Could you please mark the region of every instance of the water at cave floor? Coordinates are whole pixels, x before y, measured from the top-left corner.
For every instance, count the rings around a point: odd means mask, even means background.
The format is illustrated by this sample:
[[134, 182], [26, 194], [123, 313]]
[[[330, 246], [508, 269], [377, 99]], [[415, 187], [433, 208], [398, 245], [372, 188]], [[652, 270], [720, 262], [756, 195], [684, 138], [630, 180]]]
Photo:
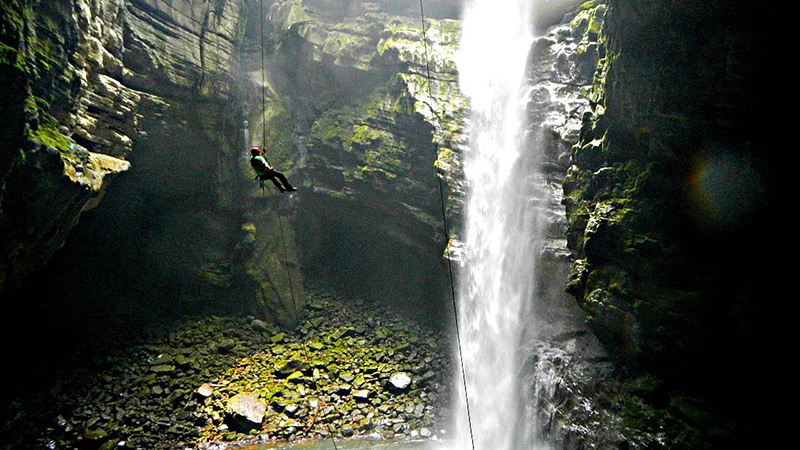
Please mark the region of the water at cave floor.
[[241, 450], [267, 450], [271, 449], [278, 450], [437, 450], [441, 445], [441, 443], [421, 441], [404, 441], [388, 442], [364, 440], [346, 440], [337, 439], [336, 441], [328, 440], [290, 444], [269, 444], [261, 446], [250, 446], [238, 448]]

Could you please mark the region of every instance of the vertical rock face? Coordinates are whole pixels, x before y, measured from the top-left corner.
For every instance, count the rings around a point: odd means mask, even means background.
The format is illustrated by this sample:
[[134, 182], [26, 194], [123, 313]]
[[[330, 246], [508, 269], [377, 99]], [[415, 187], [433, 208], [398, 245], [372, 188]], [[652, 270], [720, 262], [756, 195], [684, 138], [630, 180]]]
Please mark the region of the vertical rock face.
[[[251, 41], [248, 72], [252, 85], [249, 92], [265, 91], [267, 100], [249, 99], [250, 144], [265, 143], [274, 165], [290, 171], [290, 180], [301, 185], [291, 210], [303, 267], [313, 277], [350, 292], [368, 296], [389, 296], [424, 316], [438, 305], [429, 304], [441, 298], [446, 281], [441, 255], [445, 245], [442, 232], [440, 190], [435, 164], [440, 168], [445, 192], [458, 189], [456, 158], [465, 103], [458, 90], [453, 59], [458, 40], [459, 22], [445, 18], [426, 20], [427, 59], [418, 7], [408, 12], [409, 16], [397, 15], [391, 3], [350, 2], [348, 9], [335, 2], [288, 0], [269, 7], [265, 46]], [[263, 67], [258, 66], [261, 48], [265, 51]]]
[[769, 156], [774, 140], [765, 120], [769, 110], [764, 84], [768, 78], [770, 46], [761, 34], [769, 27], [771, 10], [742, 2], [692, 4], [684, 2], [610, 0], [600, 44], [603, 52], [579, 142], [572, 150], [571, 162], [564, 188], [569, 226], [568, 245], [578, 253], [569, 287], [588, 314], [590, 323], [610, 351], [620, 360], [685, 384], [707, 386], [710, 394], [730, 386], [727, 380], [743, 380], [750, 372], [737, 366], [739, 351], [768, 350], [775, 303], [766, 268], [776, 255], [760, 238], [769, 228], [769, 212], [774, 206], [774, 158]]
[[[0, 291], [8, 292], [46, 263], [63, 244], [81, 215], [87, 223], [75, 230], [46, 280], [61, 278], [66, 287], [52, 283], [57, 296], [72, 296], [99, 305], [114, 303], [100, 298], [133, 298], [146, 309], [140, 297], [165, 289], [174, 293], [176, 301], [227, 295], [233, 285], [253, 287], [244, 271], [235, 271], [237, 261], [248, 258], [236, 242], [248, 238], [240, 216], [246, 161], [240, 159], [239, 127], [230, 121], [237, 113], [232, 69], [243, 28], [245, 1], [76, 0], [65, 2], [44, 0], [4, 2], [0, 30], [3, 80], [14, 81], [12, 90], [2, 91], [3, 149], [0, 167]], [[103, 207], [92, 210], [102, 198], [111, 175], [128, 171]]]
[[[44, 289], [47, 298], [78, 298], [80, 315], [98, 310], [151, 312], [169, 314], [223, 308], [261, 313], [283, 323], [291, 322], [302, 302], [302, 269], [360, 294], [385, 295], [420, 306], [440, 297], [444, 282], [440, 188], [458, 195], [460, 124], [465, 104], [458, 91], [453, 60], [458, 34], [458, 2], [439, 2], [428, 10], [426, 59], [418, 8], [387, 2], [282, 1], [273, 4], [245, 1], [72, 0], [67, 2], [40, 0], [3, 2], [1, 71], [13, 87], [1, 93], [4, 147], [0, 165], [0, 291], [25, 293]], [[300, 192], [276, 198], [256, 188], [243, 148], [252, 144], [266, 147], [271, 164], [287, 173]], [[457, 217], [458, 201], [446, 204], [450, 218]], [[109, 179], [125, 171], [109, 188]], [[20, 285], [30, 279], [48, 282]]]

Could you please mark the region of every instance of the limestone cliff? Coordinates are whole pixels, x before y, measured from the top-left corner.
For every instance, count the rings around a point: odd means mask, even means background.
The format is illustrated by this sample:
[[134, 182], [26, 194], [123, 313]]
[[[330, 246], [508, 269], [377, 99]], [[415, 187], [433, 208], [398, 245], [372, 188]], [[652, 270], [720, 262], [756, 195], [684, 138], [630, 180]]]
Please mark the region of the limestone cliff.
[[[113, 316], [132, 307], [158, 315], [223, 309], [255, 312], [284, 323], [293, 321], [296, 306], [302, 307], [303, 271], [351, 290], [423, 304], [441, 296], [444, 280], [440, 187], [444, 190], [449, 217], [458, 215], [460, 122], [465, 104], [458, 91], [453, 58], [458, 36], [458, 2], [440, 2], [428, 9], [426, 61], [418, 7], [401, 6], [398, 2], [339, 2], [290, 0], [271, 4], [249, 1], [74, 0], [69, 2], [38, 0], [5, 2], [2, 21], [2, 73], [12, 87], [2, 93], [4, 150], [0, 165], [0, 290], [22, 296], [44, 289], [44, 298], [74, 298], [78, 315]], [[244, 149], [252, 144], [267, 147], [270, 161], [302, 188], [293, 196], [274, 197], [254, 184]]]
[[[460, 143], [461, 119], [466, 105], [458, 90], [454, 60], [460, 24], [446, 17], [426, 20], [426, 50], [418, 7], [406, 12], [391, 8], [399, 2], [364, 3], [352, 2], [344, 10], [339, 3], [290, 0], [274, 4], [267, 13], [265, 45], [258, 41], [250, 42], [247, 71], [251, 93], [266, 92], [263, 105], [256, 96], [247, 99], [250, 145], [265, 143], [271, 158], [301, 186], [292, 203], [292, 217], [302, 264], [309, 276], [360, 295], [389, 297], [408, 310], [423, 311], [418, 307], [435, 302], [421, 317], [436, 311], [446, 280], [441, 258], [445, 243], [442, 231], [440, 186], [435, 165], [439, 167], [445, 198], [455, 199], [459, 190], [457, 157]], [[459, 202], [449, 201], [451, 219]]]
[[[731, 399], [729, 391], [755, 374], [740, 365], [741, 355], [749, 351], [770, 352], [777, 294], [770, 287], [768, 267], [778, 256], [761, 239], [770, 227], [769, 213], [775, 206], [776, 162], [770, 151], [777, 145], [766, 118], [771, 107], [765, 86], [773, 46], [761, 35], [774, 17], [774, 10], [746, 2], [706, 3], [611, 0], [599, 41], [602, 54], [578, 144], [573, 149], [564, 186], [569, 245], [578, 255], [568, 287], [588, 315], [590, 325], [619, 362], [630, 369], [648, 371], [705, 399], [689, 409], [679, 398], [660, 398], [693, 422], [720, 445], [742, 445], [720, 430], [711, 417], [738, 416], [743, 427], [757, 429], [745, 412], [759, 402], [756, 395]], [[715, 404], [715, 412], [695, 407], [705, 401]]]
[[[4, 2], [0, 34], [2, 40], [0, 69], [11, 88], [2, 92], [4, 148], [0, 165], [0, 292], [18, 288], [30, 295], [30, 286], [19, 286], [34, 273], [34, 287], [50, 289], [43, 297], [71, 297], [92, 309], [128, 309], [132, 297], [139, 308], [197, 310], [225, 304], [230, 298], [251, 297], [254, 292], [268, 292], [258, 305], [234, 303], [230, 306], [286, 317], [289, 308], [286, 277], [275, 275], [285, 267], [275, 260], [265, 266], [265, 258], [273, 249], [252, 244], [252, 222], [243, 217], [244, 195], [249, 187], [246, 159], [241, 158], [240, 115], [236, 87], [236, 60], [246, 21], [246, 1], [77, 0], [66, 2], [42, 0]], [[127, 171], [102, 207], [90, 211], [103, 196], [111, 176]], [[66, 241], [67, 245], [47, 274], [35, 274]], [[275, 231], [266, 218], [258, 235]], [[172, 300], [163, 302], [164, 292], [173, 292]], [[86, 224], [71, 232], [80, 217]]]

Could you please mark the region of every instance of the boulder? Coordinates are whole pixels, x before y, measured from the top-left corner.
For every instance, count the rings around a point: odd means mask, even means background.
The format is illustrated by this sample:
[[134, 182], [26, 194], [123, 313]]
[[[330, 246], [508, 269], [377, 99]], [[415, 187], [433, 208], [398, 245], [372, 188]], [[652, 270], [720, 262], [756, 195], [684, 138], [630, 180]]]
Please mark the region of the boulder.
[[269, 331], [269, 327], [268, 326], [264, 321], [257, 319], [253, 319], [250, 324], [253, 329], [260, 332], [265, 332]]
[[363, 402], [368, 401], [370, 396], [370, 392], [367, 390], [358, 390], [353, 392], [353, 398], [358, 402]]
[[230, 398], [228, 401], [226, 409], [227, 416], [226, 421], [231, 429], [246, 432], [252, 429], [260, 427], [266, 413], [267, 405], [264, 401], [257, 398], [256, 395], [249, 393], [239, 393]]
[[213, 388], [210, 384], [206, 383], [202, 385], [196, 390], [197, 394], [204, 398], [210, 397], [213, 393], [214, 392]]
[[396, 372], [391, 375], [387, 387], [392, 392], [404, 392], [408, 390], [412, 382], [410, 375], [404, 372]]

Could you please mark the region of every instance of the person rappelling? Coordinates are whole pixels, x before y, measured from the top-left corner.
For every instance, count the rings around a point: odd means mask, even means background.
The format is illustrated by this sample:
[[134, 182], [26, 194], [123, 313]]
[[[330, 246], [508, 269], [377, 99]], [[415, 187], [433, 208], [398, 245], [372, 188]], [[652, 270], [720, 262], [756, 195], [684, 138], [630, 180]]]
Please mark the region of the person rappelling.
[[287, 192], [296, 191], [297, 189], [290, 184], [284, 174], [274, 169], [267, 161], [266, 157], [262, 154], [262, 150], [258, 147], [252, 147], [250, 150], [251, 155], [250, 164], [256, 173], [256, 179], [258, 179], [260, 187], [264, 190], [264, 180], [271, 180], [276, 187], [282, 192]]

